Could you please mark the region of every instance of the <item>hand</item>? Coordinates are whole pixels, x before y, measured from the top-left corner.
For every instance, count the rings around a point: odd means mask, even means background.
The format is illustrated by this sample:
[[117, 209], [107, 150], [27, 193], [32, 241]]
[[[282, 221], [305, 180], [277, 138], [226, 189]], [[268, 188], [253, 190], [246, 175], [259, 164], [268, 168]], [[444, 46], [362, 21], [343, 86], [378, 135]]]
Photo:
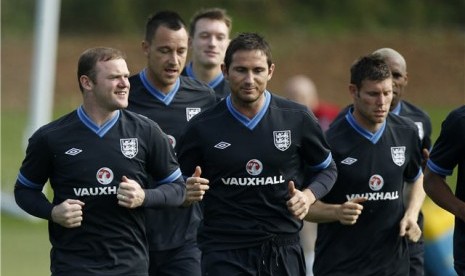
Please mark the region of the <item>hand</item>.
[[400, 236], [402, 237], [406, 236], [409, 240], [413, 242], [417, 242], [420, 239], [422, 232], [420, 228], [417, 223], [417, 219], [408, 216], [404, 216], [401, 221], [400, 224]]
[[125, 176], [123, 176], [119, 186], [117, 190], [117, 197], [119, 205], [127, 208], [134, 208], [138, 207], [142, 205], [145, 198], [145, 192], [141, 186], [135, 181], [130, 179]]
[[83, 219], [82, 207], [85, 203], [79, 200], [73, 199], [67, 199], [60, 204], [53, 207], [51, 215], [52, 221], [64, 227], [69, 228], [75, 228], [80, 226]]
[[186, 180], [186, 197], [183, 206], [187, 207], [188, 206], [195, 202], [198, 202], [202, 200], [204, 195], [209, 188], [209, 180], [201, 177], [201, 173], [202, 173], [200, 166], [197, 166], [193, 175]]
[[368, 199], [364, 197], [356, 197], [342, 204], [336, 211], [338, 220], [339, 220], [341, 224], [348, 225], [352, 225], [356, 223], [361, 213], [362, 213], [363, 207], [360, 203], [364, 202]]
[[303, 192], [295, 188], [295, 185], [293, 181], [289, 181], [288, 186], [289, 194], [290, 198], [287, 202], [287, 205], [288, 209], [295, 218], [302, 220], [307, 214], [311, 203], [309, 197]]

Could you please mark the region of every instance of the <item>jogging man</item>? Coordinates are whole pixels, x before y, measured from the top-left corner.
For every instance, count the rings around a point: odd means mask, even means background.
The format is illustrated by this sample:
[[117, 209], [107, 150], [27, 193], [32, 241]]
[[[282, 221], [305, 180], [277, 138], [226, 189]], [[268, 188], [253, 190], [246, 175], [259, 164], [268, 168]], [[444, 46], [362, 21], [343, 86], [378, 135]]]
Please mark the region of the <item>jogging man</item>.
[[[144, 115], [158, 123], [162, 129], [168, 136], [173, 147], [176, 148], [177, 142], [188, 121], [200, 112], [216, 103], [213, 90], [199, 81], [182, 76], [180, 74], [185, 65], [188, 48], [188, 35], [183, 21], [177, 13], [169, 11], [162, 11], [150, 16], [146, 24], [146, 34], [142, 45], [142, 49], [147, 58], [147, 67], [137, 74], [130, 77], [131, 89], [128, 109]], [[201, 216], [198, 204], [183, 208], [146, 209], [148, 236], [150, 247], [150, 275], [190, 275], [194, 276], [200, 274], [200, 251], [196, 243], [197, 229]]]
[[[15, 197], [18, 205], [30, 214], [49, 221], [49, 237], [52, 245], [51, 256], [51, 275], [139, 275], [148, 276], [148, 252], [145, 225], [144, 207], [178, 206], [184, 201], [185, 185], [174, 154], [167, 137], [153, 121], [126, 110], [130, 85], [128, 80], [129, 74], [124, 54], [117, 50], [109, 48], [93, 48], [87, 50], [81, 55], [78, 65], [78, 80], [84, 103], [76, 110], [40, 128], [31, 137], [15, 188]], [[41, 190], [49, 179], [54, 195], [51, 203]]]
[[[244, 33], [232, 40], [226, 52], [223, 68], [223, 73], [231, 88], [231, 94], [214, 107], [200, 114], [190, 121], [180, 141], [178, 155], [184, 176], [193, 174], [198, 183], [188, 184], [186, 200], [193, 202], [202, 200], [204, 220], [199, 230], [199, 244], [202, 250], [202, 275], [305, 275], [305, 260], [299, 240], [299, 232], [302, 226], [302, 219], [307, 212], [309, 205], [329, 191], [335, 181], [337, 174], [331, 153], [316, 120], [306, 107], [274, 95], [266, 89], [267, 83], [272, 77], [275, 66], [272, 62], [270, 46], [259, 34]], [[307, 167], [316, 171], [313, 181], [303, 178], [303, 170]], [[209, 179], [209, 184], [202, 182]]]
[[[319, 223], [315, 250], [314, 275], [409, 275], [409, 258], [407, 246], [407, 239], [417, 242], [421, 235], [421, 231], [417, 223], [418, 215], [425, 195], [422, 186], [421, 154], [417, 127], [411, 120], [389, 113], [393, 93], [392, 76], [387, 64], [378, 55], [368, 55], [357, 60], [351, 68], [350, 94], [353, 99], [353, 105], [344, 117], [334, 122], [326, 133], [338, 170], [338, 178], [332, 190], [320, 201], [311, 206], [306, 219]], [[408, 202], [404, 203], [404, 183], [408, 184]]]

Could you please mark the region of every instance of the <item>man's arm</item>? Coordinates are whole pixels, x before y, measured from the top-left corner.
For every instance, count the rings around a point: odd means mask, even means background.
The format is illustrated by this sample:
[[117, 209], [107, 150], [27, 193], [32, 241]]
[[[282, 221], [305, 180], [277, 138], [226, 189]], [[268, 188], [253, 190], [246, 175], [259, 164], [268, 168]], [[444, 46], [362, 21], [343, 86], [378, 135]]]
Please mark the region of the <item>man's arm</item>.
[[165, 207], [177, 207], [181, 206], [184, 201], [186, 194], [186, 186], [183, 178], [180, 176], [175, 179], [175, 180], [168, 183], [163, 183], [159, 184], [156, 188], [150, 189], [144, 189], [145, 193], [145, 197], [142, 205], [146, 207], [152, 208]]
[[444, 177], [433, 172], [427, 167], [425, 171], [424, 189], [430, 198], [439, 206], [453, 214], [457, 217], [464, 221], [465, 221], [465, 202], [457, 198], [453, 193], [451, 189], [447, 183]]
[[309, 198], [311, 204], [316, 201], [320, 199], [330, 192], [336, 181], [337, 177], [337, 168], [335, 163], [332, 157], [330, 163], [325, 169], [318, 171], [314, 177], [313, 177], [311, 182], [308, 187], [307, 195]]
[[40, 218], [52, 221], [66, 228], [72, 228], [79, 227], [83, 219], [82, 207], [84, 206], [84, 202], [74, 199], [68, 199], [57, 205], [52, 205], [43, 193], [41, 189], [33, 189], [25, 186], [18, 181], [15, 186], [14, 194], [16, 202], [23, 210], [32, 215]]
[[425, 196], [425, 192], [423, 188], [423, 174], [420, 175], [414, 182], [407, 186], [405, 191], [407, 194], [406, 196], [407, 200], [406, 205], [406, 209], [403, 217], [400, 223], [400, 236], [407, 236], [411, 240], [415, 242], [420, 238], [421, 234], [421, 230], [417, 224], [418, 218]]
[[368, 199], [361, 197], [355, 198], [342, 204], [329, 204], [318, 200], [312, 205], [311, 205], [307, 214], [304, 219], [311, 222], [324, 223], [338, 221], [342, 224], [347, 225], [351, 225], [355, 224], [363, 209], [363, 206], [360, 204]]

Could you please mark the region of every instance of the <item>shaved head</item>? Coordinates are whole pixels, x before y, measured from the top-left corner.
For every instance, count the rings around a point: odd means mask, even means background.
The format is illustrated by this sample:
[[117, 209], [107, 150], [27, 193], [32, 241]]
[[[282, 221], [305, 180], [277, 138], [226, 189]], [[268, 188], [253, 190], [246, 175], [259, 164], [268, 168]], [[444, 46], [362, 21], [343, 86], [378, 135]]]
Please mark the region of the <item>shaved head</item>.
[[373, 52], [373, 54], [377, 55], [385, 61], [392, 73], [393, 79], [393, 98], [391, 106], [391, 110], [397, 107], [400, 101], [406, 87], [408, 83], [408, 78], [407, 67], [406, 62], [404, 58], [400, 53], [393, 49], [389, 48], [381, 48]]
[[311, 110], [314, 110], [318, 105], [318, 96], [316, 87], [313, 81], [309, 77], [302, 75], [297, 75], [290, 78], [286, 83], [284, 89], [284, 94], [288, 99], [306, 106]]
[[389, 48], [381, 48], [377, 50], [372, 53], [381, 56], [381, 58], [385, 60], [385, 62], [389, 63], [389, 61], [393, 61], [399, 64], [401, 68], [405, 72], [407, 72], [407, 67], [406, 62], [404, 58], [400, 53], [393, 49]]

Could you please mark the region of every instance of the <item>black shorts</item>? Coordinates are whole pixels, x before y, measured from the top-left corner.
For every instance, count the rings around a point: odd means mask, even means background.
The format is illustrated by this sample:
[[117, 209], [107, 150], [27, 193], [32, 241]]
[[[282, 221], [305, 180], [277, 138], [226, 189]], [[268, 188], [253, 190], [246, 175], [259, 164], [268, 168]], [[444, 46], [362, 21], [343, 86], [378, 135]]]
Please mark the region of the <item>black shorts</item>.
[[306, 276], [306, 270], [304, 254], [300, 243], [299, 234], [287, 236], [277, 236], [269, 240], [258, 246], [245, 248], [216, 251], [208, 251], [203, 253], [201, 265], [202, 267], [202, 275], [207, 276], [218, 276], [256, 275], [297, 276]]
[[149, 276], [173, 276], [184, 275], [201, 276], [201, 271], [200, 266], [201, 252], [194, 240], [178, 248], [161, 251], [149, 251], [150, 262], [149, 263]]

